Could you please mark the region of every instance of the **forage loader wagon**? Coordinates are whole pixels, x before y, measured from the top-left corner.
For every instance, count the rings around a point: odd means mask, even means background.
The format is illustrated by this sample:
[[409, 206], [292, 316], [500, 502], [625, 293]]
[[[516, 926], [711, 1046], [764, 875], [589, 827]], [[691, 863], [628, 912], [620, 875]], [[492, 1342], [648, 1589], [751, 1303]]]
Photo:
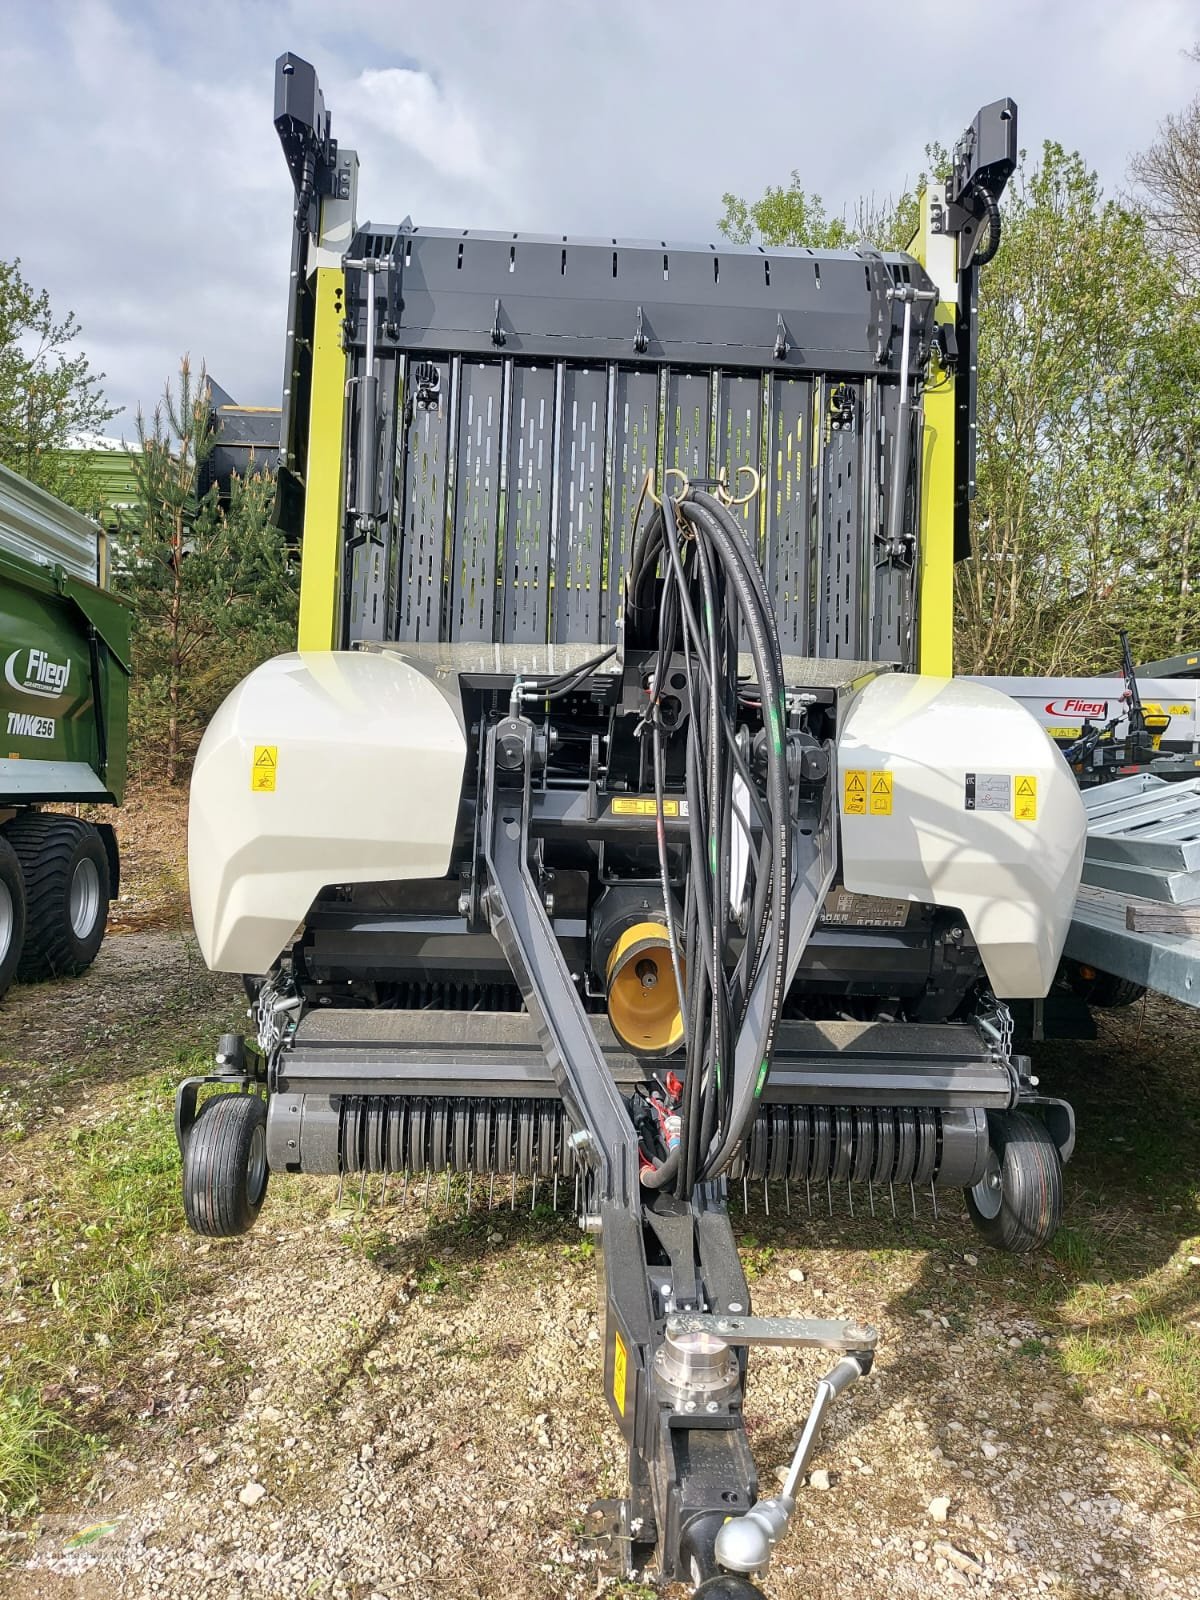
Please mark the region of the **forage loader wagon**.
[[131, 617], [124, 602], [108, 591], [104, 535], [95, 523], [7, 468], [0, 467], [0, 997], [15, 978], [26, 982], [81, 973], [93, 960], [104, 937], [109, 907], [119, 888], [119, 853], [112, 824], [87, 821], [51, 808], [69, 802], [119, 805], [125, 779]]

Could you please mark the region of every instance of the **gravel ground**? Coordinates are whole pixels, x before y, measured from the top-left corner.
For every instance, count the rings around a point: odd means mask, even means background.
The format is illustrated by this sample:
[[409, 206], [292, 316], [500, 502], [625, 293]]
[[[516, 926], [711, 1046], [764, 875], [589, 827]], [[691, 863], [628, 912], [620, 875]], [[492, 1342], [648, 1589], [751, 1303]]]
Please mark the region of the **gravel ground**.
[[[38, 1597], [281, 1597], [591, 1596], [605, 1590], [580, 1522], [592, 1497], [617, 1492], [624, 1463], [602, 1400], [594, 1260], [569, 1221], [474, 1203], [397, 1204], [397, 1188], [360, 1210], [314, 1179], [275, 1182], [256, 1232], [239, 1242], [172, 1241], [190, 1289], [146, 1334], [137, 1385], [112, 1398], [107, 1444], [80, 1481], [48, 1496], [37, 1516], [2, 1533], [0, 1591], [16, 1600]], [[881, 1354], [874, 1374], [840, 1402], [817, 1458], [829, 1488], [807, 1487], [767, 1588], [778, 1599], [874, 1600], [964, 1590], [995, 1596], [1200, 1597], [1200, 1506], [1187, 1439], [1165, 1422], [1136, 1373], [1081, 1380], [1057, 1360], [1067, 1294], [1057, 1262], [998, 1260], [979, 1247], [958, 1204], [908, 1223], [785, 1216], [779, 1197], [739, 1219], [756, 1311], [868, 1316], [881, 1325]], [[226, 981], [205, 975], [190, 941], [173, 932], [137, 931], [109, 938], [99, 964], [49, 1020], [35, 990], [16, 990], [3, 1018], [18, 1061], [68, 1061], [118, 1035], [148, 1009], [184, 1037], [223, 1025], [237, 999]], [[750, 1437], [767, 1489], [802, 1423], [820, 1358], [756, 1354], [747, 1405]], [[1132, 1184], [1118, 1195], [1122, 1217], [1147, 1240], [1147, 1271], [1173, 1272], [1170, 1304], [1182, 1327], [1200, 1328], [1200, 1273], [1186, 1266], [1197, 1217], [1156, 1205]], [[1078, 1070], [1119, 1066], [1127, 1082], [1131, 1041], [1150, 1063], [1193, 1014], [1167, 1012], [1147, 1039], [1127, 1021]], [[1097, 1227], [1114, 1202], [1105, 1169], [1081, 1167], [1068, 1221]], [[94, 1118], [120, 1078], [57, 1114]], [[67, 1548], [90, 1525], [94, 1541]]]

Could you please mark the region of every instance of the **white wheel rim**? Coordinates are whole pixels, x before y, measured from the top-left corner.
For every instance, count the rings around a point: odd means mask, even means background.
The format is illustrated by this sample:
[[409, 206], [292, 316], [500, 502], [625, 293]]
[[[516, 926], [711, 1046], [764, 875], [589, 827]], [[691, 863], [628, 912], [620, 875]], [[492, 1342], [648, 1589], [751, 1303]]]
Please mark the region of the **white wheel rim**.
[[101, 900], [100, 877], [96, 864], [91, 859], [83, 859], [77, 863], [71, 880], [69, 900], [69, 913], [72, 929], [77, 938], [84, 939], [93, 931], [99, 914]]
[[2, 964], [10, 952], [15, 929], [15, 909], [12, 896], [7, 884], [0, 881], [0, 964]]
[[1000, 1164], [994, 1150], [989, 1150], [987, 1167], [983, 1176], [971, 1191], [976, 1207], [983, 1216], [989, 1219], [995, 1218], [1001, 1212], [1003, 1200], [1003, 1184]]

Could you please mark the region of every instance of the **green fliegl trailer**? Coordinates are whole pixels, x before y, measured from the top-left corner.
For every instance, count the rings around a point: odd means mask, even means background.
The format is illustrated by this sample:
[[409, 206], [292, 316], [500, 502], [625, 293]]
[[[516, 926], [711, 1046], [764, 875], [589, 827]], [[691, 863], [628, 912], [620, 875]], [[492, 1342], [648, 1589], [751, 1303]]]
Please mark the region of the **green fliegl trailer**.
[[106, 537], [94, 522], [7, 468], [0, 467], [0, 998], [14, 980], [25, 982], [78, 975], [90, 965], [103, 941], [110, 903], [119, 888], [119, 853], [113, 825], [70, 814], [63, 808], [72, 804], [117, 805], [122, 801], [126, 773], [131, 614], [125, 601], [108, 590]]

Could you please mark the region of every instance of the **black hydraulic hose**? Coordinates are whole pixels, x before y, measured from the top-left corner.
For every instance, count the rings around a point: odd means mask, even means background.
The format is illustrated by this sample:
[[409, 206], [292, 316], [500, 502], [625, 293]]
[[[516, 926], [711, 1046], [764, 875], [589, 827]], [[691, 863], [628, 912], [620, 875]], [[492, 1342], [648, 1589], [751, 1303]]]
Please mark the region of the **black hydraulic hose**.
[[773, 614], [766, 600], [762, 579], [739, 527], [717, 501], [697, 493], [680, 504], [683, 515], [695, 527], [710, 533], [742, 603], [749, 641], [760, 684], [766, 723], [768, 808], [772, 813], [775, 832], [771, 903], [772, 936], [769, 941], [771, 967], [768, 979], [768, 997], [750, 1059], [750, 1070], [734, 1076], [730, 1114], [714, 1150], [709, 1153], [699, 1176], [714, 1176], [732, 1156], [748, 1128], [768, 1070], [785, 989], [788, 899], [788, 792], [783, 741], [783, 691], [781, 658]]
[[529, 693], [530, 698], [559, 699], [577, 688], [594, 672], [616, 654], [616, 645], [608, 649], [577, 667], [548, 679], [536, 682], [521, 680], [522, 691]]
[[978, 267], [986, 265], [995, 257], [1000, 245], [1002, 225], [998, 202], [990, 192], [980, 184], [975, 184], [973, 193], [983, 202], [988, 221], [988, 240], [986, 249], [980, 250], [977, 246], [971, 265]]
[[[626, 585], [627, 619], [656, 617], [657, 656], [644, 725], [651, 735], [656, 805], [661, 815], [665, 785], [663, 693], [672, 658], [681, 657], [691, 711], [685, 731], [685, 777], [692, 865], [685, 890], [683, 933], [687, 955], [686, 976], [676, 949], [672, 949], [676, 988], [682, 995], [687, 1062], [683, 1085], [680, 1142], [660, 1163], [651, 1156], [641, 1175], [645, 1186], [660, 1189], [673, 1181], [677, 1194], [689, 1195], [699, 1181], [723, 1171], [746, 1135], [769, 1065], [786, 986], [790, 821], [786, 764], [784, 679], [778, 633], [762, 575], [741, 525], [718, 500], [689, 488], [678, 501], [666, 496], [635, 532]], [[737, 741], [739, 639], [743, 631], [754, 664], [765, 734], [765, 782], [756, 780]], [[731, 893], [735, 829], [746, 835], [746, 918], [741, 953], [731, 969], [726, 963], [734, 910]], [[665, 833], [660, 821], [659, 866], [666, 912], [674, 935]], [[747, 805], [734, 798], [738, 784], [746, 786]], [[661, 571], [662, 593], [654, 590]]]

